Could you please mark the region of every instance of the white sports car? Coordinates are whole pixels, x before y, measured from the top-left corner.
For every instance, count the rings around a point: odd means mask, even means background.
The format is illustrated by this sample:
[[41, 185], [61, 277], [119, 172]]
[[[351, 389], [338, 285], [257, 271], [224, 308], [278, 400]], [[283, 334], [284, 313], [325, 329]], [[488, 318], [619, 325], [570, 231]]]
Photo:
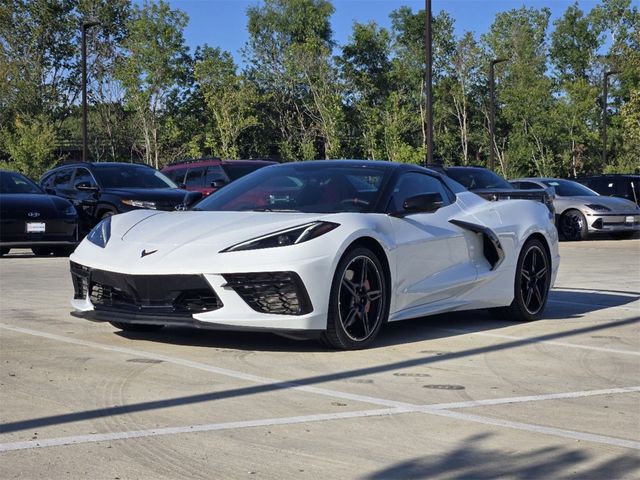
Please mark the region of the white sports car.
[[420, 166], [372, 161], [335, 160], [282, 164], [264, 168], [228, 185], [189, 211], [166, 212], [138, 210], [104, 219], [89, 234], [70, 258], [75, 294], [72, 301], [75, 316], [109, 322], [123, 330], [148, 330], [171, 326], [189, 326], [201, 328], [267, 330], [292, 334], [316, 333], [324, 343], [339, 349], [354, 349], [369, 346], [385, 323], [449, 311], [489, 308], [523, 321], [541, 317], [559, 265], [557, 232], [546, 205], [528, 200], [486, 201], [448, 178]]

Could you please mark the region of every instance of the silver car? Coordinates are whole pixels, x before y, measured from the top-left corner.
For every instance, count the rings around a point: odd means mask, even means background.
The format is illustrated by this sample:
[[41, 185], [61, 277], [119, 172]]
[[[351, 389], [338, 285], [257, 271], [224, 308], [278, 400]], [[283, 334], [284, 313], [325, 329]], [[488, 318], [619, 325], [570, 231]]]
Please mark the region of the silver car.
[[633, 202], [620, 198], [603, 196], [579, 183], [569, 180], [550, 178], [521, 178], [509, 181], [513, 186], [519, 189], [535, 189], [551, 187], [555, 190], [555, 197], [553, 201], [556, 212], [556, 225], [560, 234], [567, 240], [584, 240], [589, 233], [608, 232], [615, 238], [631, 238], [635, 232], [640, 231], [640, 207]]

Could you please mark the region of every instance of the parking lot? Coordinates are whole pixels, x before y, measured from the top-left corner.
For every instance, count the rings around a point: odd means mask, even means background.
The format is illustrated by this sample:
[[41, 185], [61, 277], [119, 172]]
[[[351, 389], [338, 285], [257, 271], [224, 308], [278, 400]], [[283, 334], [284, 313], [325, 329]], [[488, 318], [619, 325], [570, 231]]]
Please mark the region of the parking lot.
[[108, 324], [93, 323], [69, 316], [71, 288], [67, 258], [36, 258], [26, 250], [15, 250], [0, 260], [0, 396], [2, 431], [0, 438], [0, 478], [97, 479], [178, 478], [465, 478], [482, 479], [505, 478], [639, 478], [640, 434], [640, 240], [597, 240], [561, 244], [562, 265], [543, 320], [526, 324], [497, 321], [484, 311], [449, 314], [388, 325], [372, 349], [352, 352], [329, 351], [312, 341], [298, 341], [269, 334], [198, 331], [172, 328], [156, 333], [121, 333]]

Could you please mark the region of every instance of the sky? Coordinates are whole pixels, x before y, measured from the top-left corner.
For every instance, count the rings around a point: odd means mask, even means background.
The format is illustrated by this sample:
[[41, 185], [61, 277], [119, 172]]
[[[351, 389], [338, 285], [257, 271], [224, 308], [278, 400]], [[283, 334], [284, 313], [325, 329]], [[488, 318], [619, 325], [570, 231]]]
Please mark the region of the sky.
[[[248, 39], [246, 11], [249, 6], [259, 4], [260, 0], [168, 0], [171, 6], [182, 10], [189, 15], [189, 23], [184, 33], [188, 45], [193, 50], [198, 46], [206, 43], [230, 52], [239, 64], [243, 63], [240, 51]], [[460, 36], [466, 31], [473, 31], [477, 37], [488, 30], [497, 12], [520, 8], [522, 6], [537, 8], [547, 7], [552, 11], [551, 24], [576, 0], [432, 0], [432, 12], [434, 16], [441, 10], [448, 12], [455, 21], [456, 35]], [[354, 22], [364, 23], [372, 21], [381, 26], [390, 27], [389, 13], [402, 6], [408, 6], [415, 11], [424, 9], [425, 0], [333, 0], [335, 12], [331, 19], [335, 40], [339, 46], [348, 42]], [[578, 0], [578, 4], [583, 11], [587, 12], [600, 2], [596, 0]]]

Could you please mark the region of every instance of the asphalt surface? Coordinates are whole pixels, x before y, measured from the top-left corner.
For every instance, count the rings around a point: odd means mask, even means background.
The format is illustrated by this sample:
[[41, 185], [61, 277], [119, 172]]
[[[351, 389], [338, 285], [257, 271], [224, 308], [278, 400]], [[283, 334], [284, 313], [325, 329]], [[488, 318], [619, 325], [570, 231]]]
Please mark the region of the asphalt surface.
[[640, 478], [640, 239], [623, 241], [603, 240], [561, 244], [562, 267], [543, 320], [524, 324], [496, 320], [480, 310], [389, 324], [373, 348], [356, 352], [331, 352], [310, 341], [296, 341], [269, 334], [192, 331], [172, 328], [153, 334], [122, 333], [107, 324], [92, 323], [69, 316], [71, 288], [67, 258], [37, 258], [22, 249], [0, 260], [0, 479], [162, 479], [327, 478], [604, 479]]

